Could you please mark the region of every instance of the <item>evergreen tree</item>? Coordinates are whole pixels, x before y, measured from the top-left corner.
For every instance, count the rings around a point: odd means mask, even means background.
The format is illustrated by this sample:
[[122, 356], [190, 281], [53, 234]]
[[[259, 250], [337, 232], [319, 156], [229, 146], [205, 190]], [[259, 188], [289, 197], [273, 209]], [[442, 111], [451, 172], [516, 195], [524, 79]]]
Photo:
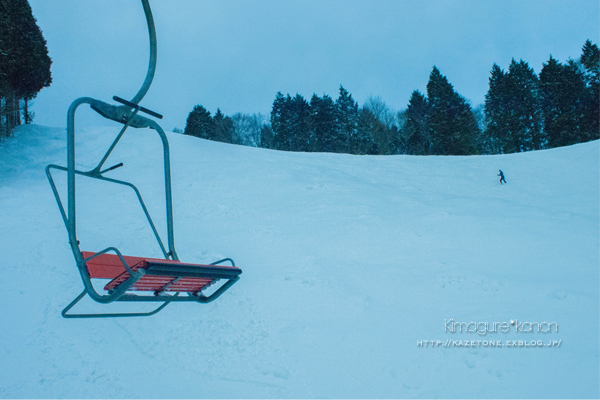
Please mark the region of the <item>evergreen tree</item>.
[[340, 145], [336, 120], [336, 109], [333, 101], [330, 96], [325, 95], [321, 98], [313, 93], [310, 104], [310, 118], [315, 146], [313, 151], [328, 152], [335, 152]]
[[351, 143], [352, 154], [373, 155], [379, 154], [379, 149], [374, 137], [374, 132], [378, 129], [382, 129], [383, 125], [368, 108], [361, 108], [358, 113], [357, 126], [357, 133], [354, 139]]
[[310, 117], [310, 107], [307, 101], [299, 93], [293, 98], [288, 94], [284, 97], [282, 93], [278, 92], [274, 101], [271, 114], [271, 127], [274, 135], [273, 142], [274, 148], [286, 151], [311, 151], [314, 144], [311, 140]]
[[290, 150], [290, 143], [292, 135], [291, 128], [291, 109], [290, 111], [291, 98], [288, 93], [287, 97], [284, 97], [282, 93], [278, 92], [276, 95], [272, 108], [271, 115], [271, 126], [273, 133], [273, 146], [272, 148], [280, 150]]
[[396, 112], [396, 119], [398, 128], [399, 126], [398, 133], [396, 139], [394, 143], [394, 154], [408, 154], [408, 149], [407, 144], [408, 142], [407, 137], [407, 133], [405, 129], [407, 118], [407, 109]]
[[218, 108], [213, 119], [213, 131], [210, 139], [216, 141], [228, 143], [233, 143], [233, 138], [235, 134], [235, 130], [233, 122], [231, 118], [224, 115]]
[[311, 132], [310, 119], [310, 107], [308, 102], [300, 94], [296, 94], [289, 103], [290, 113], [289, 121], [290, 125], [290, 151], [316, 151], [313, 147], [314, 137]]
[[397, 125], [394, 124], [390, 126], [385, 126], [385, 131], [384, 133], [387, 138], [388, 146], [387, 152], [383, 154], [392, 155], [403, 154], [404, 150], [404, 146], [402, 138], [402, 134]]
[[201, 105], [196, 105], [189, 114], [186, 123], [184, 134], [206, 139], [212, 139], [214, 128], [214, 122], [209, 112]]
[[494, 63], [489, 81], [489, 88], [485, 102], [484, 111], [486, 118], [487, 135], [490, 139], [490, 144], [494, 152], [503, 153], [519, 152], [543, 148], [545, 141], [542, 134], [542, 118], [538, 90], [538, 79], [533, 70], [522, 60], [518, 63], [513, 59], [506, 74]]
[[489, 88], [485, 98], [484, 108], [485, 118], [487, 123], [485, 136], [488, 137], [492, 148], [492, 152], [497, 154], [505, 152], [504, 145], [508, 140], [509, 134], [506, 123], [509, 117], [508, 100], [508, 75], [495, 63], [492, 68], [489, 80]]
[[[567, 106], [568, 120], [572, 127], [572, 143], [580, 143], [588, 141], [585, 123], [587, 100], [588, 102], [588, 93], [586, 89], [585, 76], [579, 63], [571, 59], [565, 64], [563, 72], [565, 83], [568, 88], [568, 94], [564, 96], [563, 101]], [[596, 116], [599, 114], [596, 108]]]
[[350, 148], [350, 143], [352, 143], [357, 133], [358, 105], [347, 90], [340, 85], [339, 95], [335, 104], [337, 115], [337, 129], [339, 133], [339, 142], [337, 152], [353, 152]]
[[504, 153], [522, 152], [542, 148], [545, 141], [541, 133], [542, 121], [538, 92], [538, 79], [533, 69], [529, 67], [527, 63], [522, 60], [517, 62], [513, 59], [509, 67], [506, 92], [507, 94], [507, 107], [508, 113], [506, 122], [507, 134], [507, 140], [503, 143]]
[[539, 79], [541, 106], [544, 123], [544, 130], [548, 147], [555, 147], [573, 144], [584, 141], [583, 123], [585, 114], [586, 89], [583, 74], [579, 71], [579, 67], [571, 60], [564, 66], [551, 56], [548, 62], [544, 64]]
[[262, 128], [261, 126], [261, 131], [259, 147], [263, 148], [274, 149], [275, 147], [274, 137], [274, 133], [270, 125], [266, 124], [263, 124]]
[[[7, 130], [20, 123], [20, 112], [19, 99], [25, 99], [25, 103], [35, 97], [42, 88], [49, 86], [52, 80], [50, 71], [51, 61], [47, 51], [46, 42], [32, 14], [31, 8], [27, 0], [0, 0], [0, 97], [4, 99], [10, 114], [6, 115]], [[29, 115], [26, 111], [26, 123]]]
[[436, 154], [445, 155], [467, 155], [476, 153], [475, 139], [478, 133], [478, 126], [470, 107], [466, 100], [455, 91], [444, 75], [434, 66], [427, 86], [428, 106], [428, 127], [434, 150]]
[[494, 145], [489, 136], [487, 136], [487, 123], [483, 103], [473, 108], [473, 114], [477, 122], [480, 133], [476, 139], [476, 143], [478, 154], [485, 154], [485, 155], [498, 153], [495, 150]]
[[404, 150], [406, 154], [419, 155], [429, 155], [432, 151], [432, 144], [429, 135], [427, 120], [428, 106], [426, 97], [417, 90], [412, 93], [406, 112], [404, 123], [402, 127], [402, 131], [405, 149]]
[[587, 40], [582, 50], [582, 54], [580, 60], [585, 69], [585, 79], [587, 90], [585, 105], [585, 113], [582, 127], [586, 141], [600, 139], [600, 51], [597, 45]]

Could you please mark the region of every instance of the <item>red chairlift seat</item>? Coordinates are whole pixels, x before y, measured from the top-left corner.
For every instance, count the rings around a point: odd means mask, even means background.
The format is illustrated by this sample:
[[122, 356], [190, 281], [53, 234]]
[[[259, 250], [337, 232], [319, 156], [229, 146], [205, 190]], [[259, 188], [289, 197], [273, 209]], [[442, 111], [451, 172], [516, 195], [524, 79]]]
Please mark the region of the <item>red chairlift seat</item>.
[[[185, 263], [175, 260], [167, 260], [123, 255], [124, 259], [133, 272], [144, 270], [144, 275], [131, 286], [127, 291], [152, 291], [157, 295], [164, 292], [184, 292], [196, 295], [221, 279], [230, 279], [241, 274], [241, 269], [234, 266], [210, 265]], [[105, 279], [111, 279], [103, 289], [112, 292], [131, 277], [117, 254], [104, 253], [89, 260], [85, 263], [90, 278]], [[96, 253], [83, 251], [84, 259], [91, 257]]]

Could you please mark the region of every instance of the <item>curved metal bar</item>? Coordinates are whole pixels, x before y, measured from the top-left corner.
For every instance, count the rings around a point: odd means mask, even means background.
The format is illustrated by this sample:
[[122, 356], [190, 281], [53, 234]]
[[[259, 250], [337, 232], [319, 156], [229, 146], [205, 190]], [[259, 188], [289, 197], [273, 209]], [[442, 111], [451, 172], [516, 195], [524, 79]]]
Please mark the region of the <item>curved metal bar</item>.
[[62, 217], [65, 225], [68, 229], [69, 224], [68, 223], [68, 219], [66, 214], [59, 194], [51, 174], [50, 169], [53, 168], [58, 169], [62, 169], [66, 171], [66, 168], [62, 167], [53, 164], [49, 164], [45, 169], [46, 174], [49, 181], [59, 208]]
[[226, 261], [230, 262], [233, 267], [235, 267], [236, 266], [234, 262], [231, 258], [225, 258], [214, 262], [208, 265], [216, 265]]
[[78, 107], [83, 104], [93, 104], [95, 100], [89, 97], [81, 97], [72, 102], [68, 110], [67, 117], [67, 162], [68, 184], [67, 219], [67, 229], [69, 237], [69, 241], [78, 266], [83, 258], [79, 248], [76, 231], [76, 210], [75, 179], [75, 113]]
[[[120, 285], [111, 293], [107, 295], [99, 294], [94, 288], [86, 268], [85, 261], [83, 260], [78, 263], [78, 267], [86, 292], [91, 298], [97, 302], [105, 304], [116, 301], [127, 292], [126, 291], [145, 275], [145, 272], [142, 268], [135, 272], [130, 272], [130, 277]], [[112, 250], [118, 255], [128, 272], [132, 270], [128, 266], [119, 250], [113, 247], [109, 247], [101, 252], [97, 253], [89, 259]]]
[[150, 56], [147, 74], [142, 86], [136, 95], [132, 98], [131, 103], [138, 104], [143, 98], [149, 89], [155, 73], [157, 58], [157, 44], [155, 27], [151, 10], [148, 0], [142, 0], [142, 4], [144, 9], [148, 27], [150, 43]]
[[211, 295], [207, 296], [200, 294], [201, 295], [190, 294], [190, 296], [196, 299], [199, 303], [209, 303], [215, 300], [228, 289], [239, 280], [239, 277], [235, 277], [230, 279], [213, 293]]
[[88, 293], [85, 289], [81, 294], [72, 301], [69, 305], [65, 307], [61, 313], [62, 317], [67, 318], [100, 318], [123, 317], [134, 317], [149, 316], [153, 315], [157, 313], [167, 306], [172, 300], [167, 300], [161, 305], [157, 308], [152, 311], [143, 313], [99, 313], [77, 314], [68, 314], [68, 311], [72, 308]]
[[[140, 193], [136, 186], [128, 182], [105, 177], [100, 175], [94, 175], [92, 171], [87, 172], [75, 170], [75, 175], [82, 175], [91, 178], [105, 181], [130, 187], [135, 193], [153, 232], [165, 259], [169, 259], [169, 256], [165, 248], [163, 243]], [[67, 168], [52, 164], [46, 167], [46, 173], [51, 185], [67, 230], [69, 229], [66, 215], [60, 197], [53, 180], [50, 169], [56, 169], [62, 171], [67, 171]]]
[[171, 186], [170, 157], [169, 143], [166, 134], [159, 124], [152, 120], [148, 120], [149, 127], [157, 131], [162, 141], [163, 146], [165, 186], [166, 212], [168, 240], [169, 253], [173, 260], [179, 260], [175, 248], [173, 221], [172, 195]]
[[91, 260], [110, 251], [114, 251], [117, 255], [128, 273], [133, 276], [134, 272], [128, 264], [124, 258], [122, 254], [117, 248], [113, 247], [109, 247], [97, 253], [96, 253], [89, 257], [82, 260], [80, 266], [84, 266], [86, 262]]
[[[83, 104], [97, 105], [102, 102], [89, 97], [84, 97], [74, 100], [69, 108], [67, 119], [67, 159], [68, 187], [67, 228], [69, 235], [69, 240], [78, 264], [81, 262], [82, 258], [77, 239], [76, 230], [75, 175], [75, 113], [78, 107]], [[163, 146], [165, 189], [166, 211], [168, 243], [169, 252], [166, 254], [175, 260], [179, 260], [175, 249], [173, 219], [170, 162], [170, 153], [168, 139], [163, 129], [155, 121], [136, 116], [134, 118], [139, 118], [149, 127], [155, 130], [160, 136]], [[107, 177], [102, 179], [109, 180]]]

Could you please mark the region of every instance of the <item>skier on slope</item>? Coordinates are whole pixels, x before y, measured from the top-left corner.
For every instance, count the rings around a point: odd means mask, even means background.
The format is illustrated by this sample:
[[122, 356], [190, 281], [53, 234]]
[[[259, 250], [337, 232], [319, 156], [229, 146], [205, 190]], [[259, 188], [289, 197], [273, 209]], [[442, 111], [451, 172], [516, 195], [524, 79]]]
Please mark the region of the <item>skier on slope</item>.
[[499, 169], [499, 174], [496, 175], [499, 176], [500, 176], [500, 183], [502, 184], [503, 182], [506, 183], [506, 180], [505, 180], [503, 172], [500, 170]]

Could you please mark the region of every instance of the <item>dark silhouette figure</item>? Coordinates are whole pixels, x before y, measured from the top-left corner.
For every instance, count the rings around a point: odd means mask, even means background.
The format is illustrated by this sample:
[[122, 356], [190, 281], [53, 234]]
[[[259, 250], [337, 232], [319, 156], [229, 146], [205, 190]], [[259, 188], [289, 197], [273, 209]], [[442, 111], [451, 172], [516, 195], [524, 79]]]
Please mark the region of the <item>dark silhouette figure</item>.
[[503, 172], [500, 170], [499, 169], [499, 174], [496, 176], [500, 176], [500, 183], [503, 184], [503, 182], [506, 183], [506, 180], [505, 180]]

